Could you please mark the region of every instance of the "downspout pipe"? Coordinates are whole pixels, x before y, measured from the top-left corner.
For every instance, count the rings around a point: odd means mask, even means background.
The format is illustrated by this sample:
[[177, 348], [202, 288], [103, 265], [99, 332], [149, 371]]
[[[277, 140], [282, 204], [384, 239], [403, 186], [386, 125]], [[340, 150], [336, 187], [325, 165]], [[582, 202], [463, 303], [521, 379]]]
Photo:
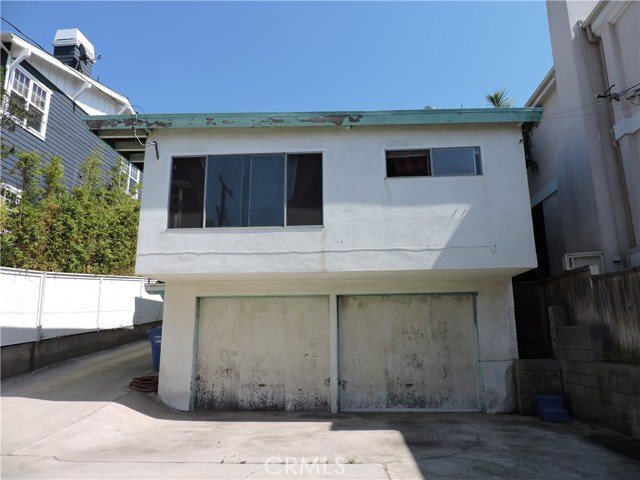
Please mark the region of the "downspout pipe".
[[586, 23], [581, 26], [585, 30], [587, 39], [589, 43], [593, 44], [597, 44], [601, 41], [600, 37], [596, 36], [593, 32], [591, 25]]
[[[584, 22], [581, 22], [580, 27], [585, 31], [587, 41], [591, 44], [598, 45], [600, 50], [600, 59], [602, 68], [606, 79], [608, 80], [607, 67], [603, 50], [602, 38], [594, 33], [592, 27], [593, 22], [603, 11], [609, 2], [608, 0], [603, 0], [598, 3], [594, 9]], [[630, 205], [627, 205], [626, 212], [626, 222], [631, 238], [632, 244], [637, 244], [633, 229], [633, 223], [630, 212], [631, 212]], [[610, 131], [611, 137], [611, 144], [614, 150], [618, 165], [622, 165], [621, 155], [618, 142], [614, 134], [612, 127]], [[615, 117], [610, 101], [609, 103], [611, 123], [613, 124]], [[618, 251], [622, 251], [617, 231], [615, 232], [616, 240]], [[624, 192], [624, 196], [629, 202], [629, 198], [624, 180], [622, 187]], [[607, 190], [609, 198], [611, 198], [611, 189], [607, 182]], [[594, 119], [599, 122], [597, 114]], [[605, 154], [603, 150], [602, 154], [604, 159]]]
[[581, 28], [585, 30], [588, 42], [592, 44], [596, 44], [600, 41], [600, 37], [594, 34], [592, 28], [592, 24], [597, 17], [598, 17], [608, 4], [610, 2], [607, 0], [601, 0], [595, 7], [585, 20], [581, 24]]

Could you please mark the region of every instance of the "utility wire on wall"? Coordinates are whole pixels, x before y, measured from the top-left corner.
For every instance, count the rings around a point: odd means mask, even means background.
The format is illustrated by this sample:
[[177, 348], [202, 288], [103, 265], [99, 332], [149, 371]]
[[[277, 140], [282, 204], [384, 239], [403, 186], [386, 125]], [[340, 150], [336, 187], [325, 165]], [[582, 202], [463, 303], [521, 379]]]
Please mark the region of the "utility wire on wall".
[[[158, 144], [155, 140], [149, 143], [143, 143], [141, 139], [137, 135], [136, 130], [136, 126], [138, 123], [138, 115], [136, 111], [134, 114], [135, 119], [132, 127], [132, 132], [135, 139], [141, 146], [146, 147], [150, 146], [154, 146], [156, 155], [156, 159], [159, 160], [159, 155]], [[132, 105], [132, 107], [138, 107], [142, 111], [142, 115], [144, 115], [146, 126], [147, 124], [146, 132], [147, 138], [151, 132], [148, 129], [149, 122], [143, 108], [138, 105]]]
[[611, 92], [611, 91], [616, 84], [612, 84], [603, 94], [598, 94], [596, 98], [606, 98], [610, 101], [614, 100], [619, 101], [626, 94], [632, 90], [636, 89], [632, 95], [627, 98], [630, 102], [632, 98], [638, 97], [639, 93], [639, 89], [640, 83], [638, 83], [619, 93]]

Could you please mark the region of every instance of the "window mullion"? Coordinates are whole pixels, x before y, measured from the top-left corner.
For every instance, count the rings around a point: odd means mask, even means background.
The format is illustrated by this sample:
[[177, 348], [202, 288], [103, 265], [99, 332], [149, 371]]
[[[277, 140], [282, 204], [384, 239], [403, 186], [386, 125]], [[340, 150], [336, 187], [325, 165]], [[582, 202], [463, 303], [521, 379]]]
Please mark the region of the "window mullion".
[[204, 158], [205, 163], [204, 168], [205, 172], [204, 179], [203, 198], [202, 215], [202, 221], [201, 228], [206, 228], [207, 211], [206, 208], [207, 204], [208, 178], [209, 155]]
[[428, 171], [427, 175], [429, 176], [433, 176], [433, 170], [434, 172], [433, 165], [433, 158], [432, 149], [428, 149], [427, 152], [427, 159]]
[[287, 218], [287, 209], [288, 187], [288, 155], [285, 152], [283, 162], [284, 160], [283, 170], [284, 168], [284, 172], [283, 179], [284, 177], [283, 196], [283, 208], [284, 212], [283, 219], [283, 226], [287, 226], [288, 223]]

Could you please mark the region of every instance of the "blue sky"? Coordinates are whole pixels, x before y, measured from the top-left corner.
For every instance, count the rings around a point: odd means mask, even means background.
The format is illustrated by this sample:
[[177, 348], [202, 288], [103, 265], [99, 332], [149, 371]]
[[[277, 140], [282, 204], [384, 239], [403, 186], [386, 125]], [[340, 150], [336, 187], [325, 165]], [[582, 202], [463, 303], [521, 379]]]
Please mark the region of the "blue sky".
[[[320, 111], [420, 109], [430, 105], [440, 108], [485, 108], [485, 95], [505, 86], [518, 107], [524, 104], [553, 64], [544, 1], [460, 2], [160, 2], [2, 2], [2, 15], [49, 52], [57, 28], [79, 28], [103, 57], [94, 66], [94, 77], [125, 96], [147, 113]], [[3, 21], [2, 31], [15, 31]]]

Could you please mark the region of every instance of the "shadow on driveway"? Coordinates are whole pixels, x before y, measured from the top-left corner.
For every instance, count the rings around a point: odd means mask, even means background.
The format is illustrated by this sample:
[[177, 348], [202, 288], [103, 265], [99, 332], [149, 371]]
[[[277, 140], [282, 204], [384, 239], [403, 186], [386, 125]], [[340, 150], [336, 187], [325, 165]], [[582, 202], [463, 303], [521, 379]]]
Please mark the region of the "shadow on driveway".
[[233, 478], [341, 478], [488, 478], [640, 478], [640, 462], [588, 442], [571, 432], [571, 426], [545, 423], [533, 417], [471, 413], [371, 413], [345, 414], [246, 412], [177, 412], [166, 407], [152, 395], [131, 391], [127, 386], [133, 377], [152, 374], [150, 345], [145, 340], [2, 381], [2, 455], [3, 478]]

